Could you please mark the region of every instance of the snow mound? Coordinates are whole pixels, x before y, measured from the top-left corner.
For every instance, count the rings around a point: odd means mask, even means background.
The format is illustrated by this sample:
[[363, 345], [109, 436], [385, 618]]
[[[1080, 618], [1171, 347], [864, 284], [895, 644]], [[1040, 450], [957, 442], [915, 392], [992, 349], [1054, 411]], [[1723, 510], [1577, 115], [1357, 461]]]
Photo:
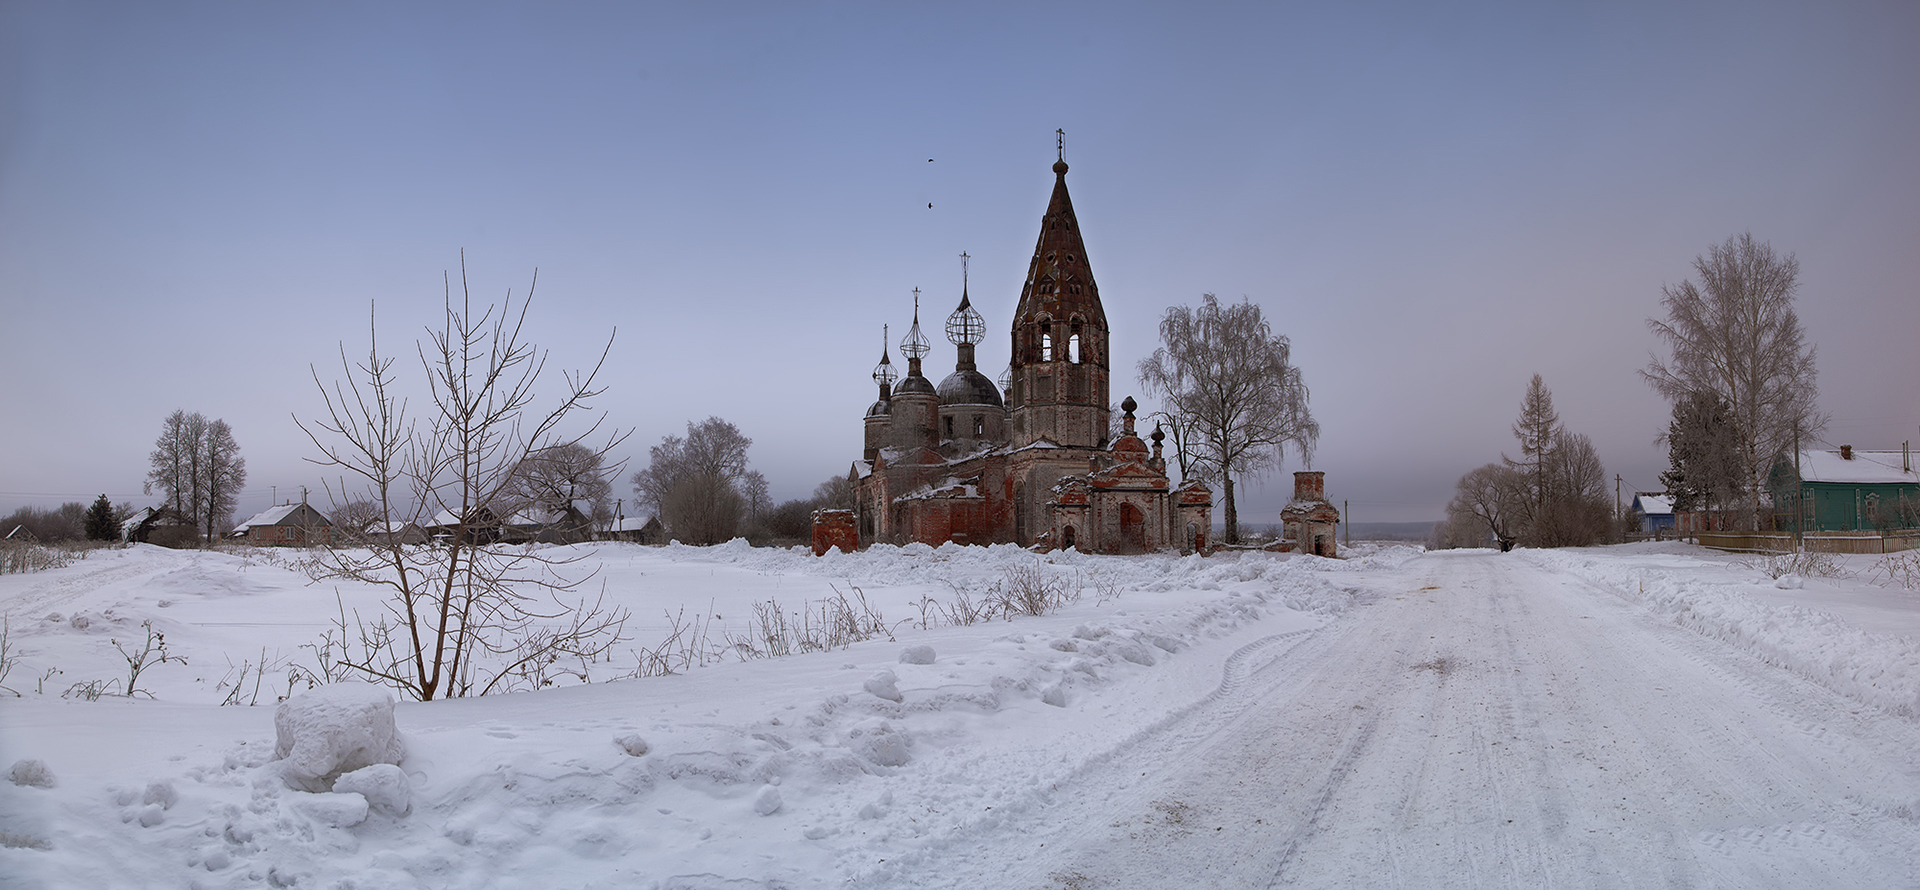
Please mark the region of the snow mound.
[[8, 778], [15, 785], [48, 789], [53, 788], [55, 784], [54, 776], [45, 763], [37, 759], [28, 758], [16, 762], [9, 771]]
[[869, 677], [863, 684], [865, 691], [879, 698], [895, 702], [903, 702], [903, 696], [897, 688], [897, 677], [891, 670], [882, 670]]
[[275, 759], [283, 762], [281, 774], [290, 787], [309, 792], [332, 791], [336, 777], [376, 764], [398, 764], [404, 756], [404, 746], [393, 725], [394, 701], [385, 689], [365, 684], [335, 684], [295, 696], [277, 706], [275, 716], [276, 737]]
[[334, 793], [351, 793], [360, 795], [374, 811], [398, 818], [406, 816], [411, 810], [411, 787], [407, 776], [400, 768], [392, 764], [380, 763], [342, 774], [333, 782]]
[[899, 662], [904, 664], [927, 665], [934, 664], [936, 660], [936, 654], [934, 648], [929, 645], [913, 645], [905, 648], [899, 655]]

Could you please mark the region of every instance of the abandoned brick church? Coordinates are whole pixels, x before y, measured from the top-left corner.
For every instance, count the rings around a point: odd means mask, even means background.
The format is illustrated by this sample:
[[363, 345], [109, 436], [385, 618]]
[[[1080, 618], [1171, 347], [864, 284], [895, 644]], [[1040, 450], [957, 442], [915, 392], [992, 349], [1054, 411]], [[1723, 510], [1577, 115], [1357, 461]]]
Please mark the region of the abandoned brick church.
[[964, 279], [960, 301], [945, 325], [957, 353], [955, 370], [936, 385], [923, 374], [923, 362], [931, 348], [920, 329], [917, 304], [912, 327], [899, 346], [907, 361], [906, 375], [899, 377], [885, 351], [873, 374], [879, 397], [865, 413], [864, 453], [850, 471], [857, 503], [854, 511], [824, 511], [816, 517], [815, 548], [877, 543], [1008, 543], [1117, 554], [1158, 549], [1204, 550], [1211, 521], [1212, 492], [1200, 482], [1171, 485], [1162, 456], [1162, 432], [1153, 430], [1151, 447], [1136, 433], [1133, 399], [1123, 401], [1121, 428], [1111, 429], [1109, 328], [1066, 184], [1067, 163], [1054, 163], [1055, 183], [1011, 326], [1012, 353], [1008, 370], [997, 385], [975, 367], [975, 348], [986, 336], [985, 321], [967, 297]]

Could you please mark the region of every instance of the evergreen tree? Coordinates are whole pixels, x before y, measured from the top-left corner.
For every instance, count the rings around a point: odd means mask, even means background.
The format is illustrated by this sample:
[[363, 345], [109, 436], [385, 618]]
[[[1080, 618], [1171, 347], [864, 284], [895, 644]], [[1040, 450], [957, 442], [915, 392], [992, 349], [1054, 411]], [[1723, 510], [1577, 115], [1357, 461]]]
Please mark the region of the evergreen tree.
[[119, 530], [113, 505], [108, 497], [103, 492], [86, 512], [84, 520], [85, 536], [90, 540], [113, 541], [119, 538]]

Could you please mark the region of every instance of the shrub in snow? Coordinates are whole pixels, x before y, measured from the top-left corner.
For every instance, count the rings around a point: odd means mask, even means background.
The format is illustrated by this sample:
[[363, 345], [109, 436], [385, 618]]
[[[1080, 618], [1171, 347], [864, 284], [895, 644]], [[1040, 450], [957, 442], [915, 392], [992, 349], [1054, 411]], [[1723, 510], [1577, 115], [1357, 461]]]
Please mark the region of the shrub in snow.
[[899, 662], [905, 664], [927, 665], [935, 663], [936, 659], [935, 651], [931, 645], [916, 645], [907, 647], [900, 653]]
[[647, 754], [650, 749], [648, 744], [643, 738], [636, 734], [629, 734], [615, 738], [615, 744], [630, 756], [638, 757]]
[[51, 771], [43, 761], [29, 758], [17, 761], [11, 768], [7, 776], [15, 785], [50, 789], [56, 784]]
[[360, 794], [373, 810], [398, 818], [406, 816], [411, 810], [411, 792], [410, 783], [405, 773], [395, 765], [381, 763], [342, 774], [333, 783], [333, 792]]
[[393, 725], [394, 700], [384, 688], [361, 684], [339, 684], [320, 687], [287, 700], [277, 707], [275, 715], [276, 736], [275, 759], [282, 762], [282, 776], [290, 787], [309, 792], [331, 791], [335, 779], [344, 773], [376, 764], [398, 764], [404, 756], [404, 747]]
[[903, 697], [897, 687], [897, 678], [891, 670], [882, 670], [866, 680], [862, 687], [869, 693], [880, 698], [896, 702], [903, 702]]
[[754, 811], [763, 816], [769, 816], [779, 811], [783, 804], [782, 798], [777, 788], [771, 785], [766, 785], [756, 796], [753, 802]]

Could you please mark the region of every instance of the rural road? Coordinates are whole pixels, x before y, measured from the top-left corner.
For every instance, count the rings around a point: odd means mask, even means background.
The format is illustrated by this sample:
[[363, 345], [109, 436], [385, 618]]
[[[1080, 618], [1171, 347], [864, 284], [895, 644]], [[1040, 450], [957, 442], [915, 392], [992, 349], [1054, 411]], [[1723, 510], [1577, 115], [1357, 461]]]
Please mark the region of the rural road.
[[1025, 816], [983, 830], [978, 842], [999, 852], [978, 868], [952, 861], [925, 862], [928, 885], [1090, 888], [1243, 887], [1887, 887], [1920, 885], [1920, 728], [1911, 720], [1859, 704], [1709, 639], [1654, 621], [1609, 590], [1532, 565], [1517, 555], [1474, 551], [1430, 554], [1369, 578], [1360, 603], [1320, 630], [1260, 641], [1234, 656], [1219, 692], [1112, 756], [1091, 761]]

